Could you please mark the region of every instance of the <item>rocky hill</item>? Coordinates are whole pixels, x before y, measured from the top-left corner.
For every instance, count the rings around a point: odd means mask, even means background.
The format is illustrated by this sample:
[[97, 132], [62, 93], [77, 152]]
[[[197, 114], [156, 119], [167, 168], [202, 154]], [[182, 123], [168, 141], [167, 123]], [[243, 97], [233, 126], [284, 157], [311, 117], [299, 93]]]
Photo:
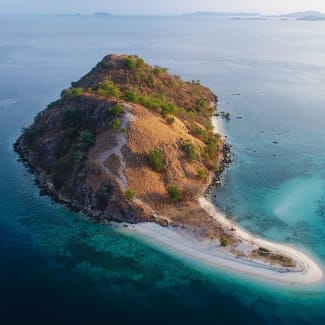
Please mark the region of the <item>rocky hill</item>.
[[25, 129], [15, 144], [15, 148], [25, 163], [35, 174], [37, 182], [44, 192], [49, 193], [57, 199], [73, 208], [81, 210], [93, 217], [103, 220], [125, 221], [133, 223], [143, 221], [156, 221], [164, 225], [171, 223], [198, 228], [208, 235], [219, 229], [197, 203], [197, 198], [204, 192], [214, 172], [218, 169], [224, 143], [220, 135], [214, 134], [211, 119], [216, 109], [217, 97], [198, 81], [183, 82], [179, 76], [169, 74], [167, 69], [156, 66], [152, 67], [136, 56], [118, 55], [108, 55], [87, 74], [69, 88], [62, 91], [60, 99], [50, 105], [36, 116], [34, 123]]

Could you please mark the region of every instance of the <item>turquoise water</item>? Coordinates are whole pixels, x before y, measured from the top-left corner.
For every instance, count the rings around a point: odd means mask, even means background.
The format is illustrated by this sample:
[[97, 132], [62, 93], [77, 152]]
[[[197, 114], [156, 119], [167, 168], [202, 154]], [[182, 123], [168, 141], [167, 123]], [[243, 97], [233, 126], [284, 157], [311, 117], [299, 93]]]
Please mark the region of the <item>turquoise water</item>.
[[134, 239], [123, 236], [110, 227], [93, 223], [80, 214], [72, 213], [39, 194], [32, 177], [18, 161], [11, 147], [22, 127], [29, 124], [38, 111], [57, 98], [60, 91], [85, 73], [107, 53], [137, 53], [149, 62], [170, 68], [170, 72], [181, 75], [186, 79], [198, 79], [213, 89], [220, 97], [220, 109], [230, 111], [234, 118], [223, 126], [233, 146], [235, 161], [224, 177], [224, 185], [215, 191], [217, 205], [247, 229], [264, 237], [293, 245], [311, 253], [320, 263], [325, 264], [325, 93], [325, 30], [323, 22], [245, 21], [192, 17], [175, 18], [33, 17], [8, 17], [0, 16], [0, 280], [1, 318], [4, 323], [88, 323], [97, 321], [107, 323], [203, 323], [212, 324], [229, 323], [260, 324], [321, 323], [325, 321], [325, 288], [323, 284], [303, 289], [291, 289], [200, 266], [194, 262], [167, 255]]

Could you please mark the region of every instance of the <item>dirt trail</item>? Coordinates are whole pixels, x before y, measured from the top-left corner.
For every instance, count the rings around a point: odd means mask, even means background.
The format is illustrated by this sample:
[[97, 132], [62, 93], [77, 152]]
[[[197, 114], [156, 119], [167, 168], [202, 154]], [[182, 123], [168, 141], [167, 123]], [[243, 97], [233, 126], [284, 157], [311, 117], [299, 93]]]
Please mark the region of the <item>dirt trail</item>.
[[[104, 164], [107, 159], [113, 155], [115, 155], [119, 158], [121, 165], [121, 172], [118, 181], [122, 189], [126, 190], [128, 186], [128, 182], [125, 174], [126, 164], [122, 151], [123, 146], [127, 144], [127, 139], [125, 134], [119, 131], [116, 137], [116, 143], [114, 147], [101, 153], [98, 158], [98, 162], [103, 169], [112, 177], [116, 178], [116, 176], [112, 173], [110, 169], [105, 166]], [[133, 120], [134, 116], [129, 112], [132, 110], [132, 106], [127, 104], [121, 104], [125, 111], [121, 117], [121, 124], [120, 129], [127, 129], [129, 122]]]

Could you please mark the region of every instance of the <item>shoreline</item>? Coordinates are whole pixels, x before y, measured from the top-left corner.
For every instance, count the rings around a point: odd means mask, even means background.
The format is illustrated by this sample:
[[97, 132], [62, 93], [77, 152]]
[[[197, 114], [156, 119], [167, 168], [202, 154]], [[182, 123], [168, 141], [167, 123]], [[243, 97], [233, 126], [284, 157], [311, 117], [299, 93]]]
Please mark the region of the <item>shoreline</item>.
[[[207, 199], [211, 184], [210, 182], [204, 194], [198, 200], [200, 206], [222, 226], [226, 231], [230, 232], [240, 242], [241, 250], [250, 250], [262, 247], [276, 253], [292, 258], [295, 262], [297, 266], [291, 268], [261, 261], [256, 258], [248, 257], [240, 257], [233, 254], [226, 248], [222, 247], [217, 239], [203, 239], [189, 232], [178, 227], [162, 227], [154, 223], [142, 223], [128, 226], [118, 225], [117, 227], [121, 232], [135, 237], [156, 246], [163, 251], [168, 251], [172, 254], [188, 258], [191, 260], [210, 267], [221, 270], [230, 270], [238, 274], [246, 275], [263, 280], [294, 286], [302, 286], [311, 285], [321, 281], [324, 276], [322, 269], [317, 264], [314, 260], [300, 250], [284, 244], [273, 242], [256, 237], [252, 234], [227, 220], [225, 214], [220, 211], [211, 201]], [[212, 122], [215, 133], [221, 133], [220, 119], [213, 115]], [[221, 172], [213, 177], [212, 182], [217, 178], [221, 176]]]

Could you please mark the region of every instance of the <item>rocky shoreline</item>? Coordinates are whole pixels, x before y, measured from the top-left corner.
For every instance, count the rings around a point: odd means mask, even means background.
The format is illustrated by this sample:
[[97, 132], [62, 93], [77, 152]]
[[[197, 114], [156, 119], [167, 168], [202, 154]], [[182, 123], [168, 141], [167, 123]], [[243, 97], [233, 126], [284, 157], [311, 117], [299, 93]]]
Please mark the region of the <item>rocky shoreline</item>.
[[207, 187], [204, 193], [204, 198], [209, 198], [213, 188], [218, 187], [220, 187], [222, 183], [222, 176], [226, 169], [228, 169], [230, 165], [233, 161], [233, 158], [231, 150], [231, 146], [228, 142], [224, 142], [222, 152], [222, 158], [219, 164], [219, 168], [215, 171], [212, 177], [211, 181]]

